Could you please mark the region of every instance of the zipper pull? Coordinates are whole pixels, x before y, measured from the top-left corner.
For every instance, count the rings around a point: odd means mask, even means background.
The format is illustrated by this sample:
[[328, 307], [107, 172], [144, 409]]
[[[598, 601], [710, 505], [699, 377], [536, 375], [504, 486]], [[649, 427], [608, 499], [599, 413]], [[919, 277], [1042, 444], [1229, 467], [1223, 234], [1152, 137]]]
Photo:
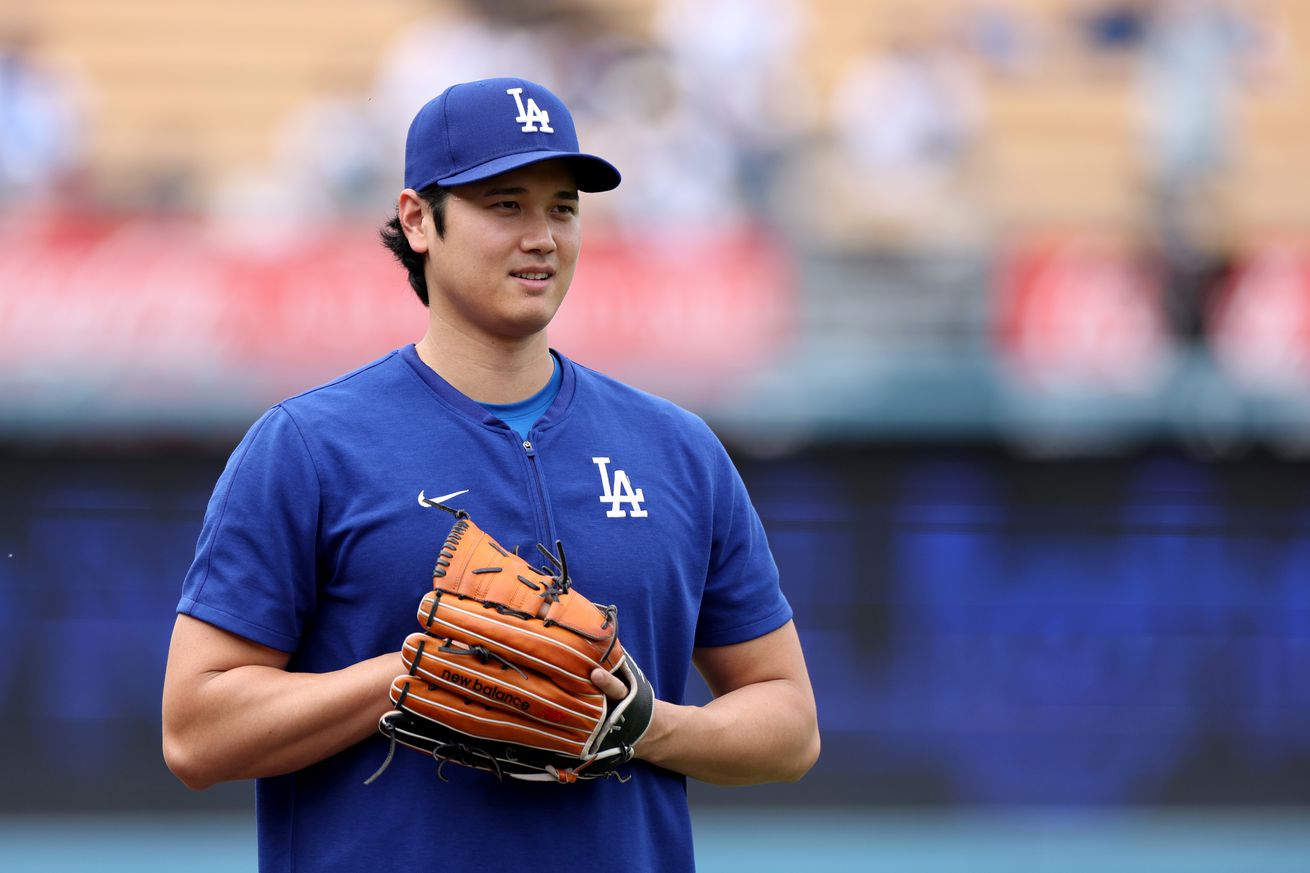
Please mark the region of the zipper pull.
[[532, 442], [528, 440], [524, 440], [522, 443], [522, 446], [529, 457], [535, 457], [535, 451]]

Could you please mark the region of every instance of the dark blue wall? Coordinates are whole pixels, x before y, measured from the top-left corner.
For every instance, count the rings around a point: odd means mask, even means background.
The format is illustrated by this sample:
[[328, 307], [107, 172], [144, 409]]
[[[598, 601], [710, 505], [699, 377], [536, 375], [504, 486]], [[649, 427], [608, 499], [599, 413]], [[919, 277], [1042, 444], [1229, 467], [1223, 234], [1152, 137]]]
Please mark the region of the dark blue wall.
[[[740, 465], [768, 530], [797, 619], [820, 706], [826, 754], [800, 785], [729, 792], [696, 790], [699, 799], [948, 804], [1306, 803], [1310, 801], [1310, 496], [1305, 466], [1261, 458], [1206, 465], [1167, 452], [1106, 461], [1029, 462], [984, 448], [895, 449], [870, 445]], [[249, 786], [231, 786], [191, 797], [167, 774], [159, 755], [159, 696], [173, 609], [222, 453], [173, 448], [36, 454], [10, 449], [0, 459], [0, 688], [0, 736], [8, 753], [0, 809], [220, 806], [249, 803]]]

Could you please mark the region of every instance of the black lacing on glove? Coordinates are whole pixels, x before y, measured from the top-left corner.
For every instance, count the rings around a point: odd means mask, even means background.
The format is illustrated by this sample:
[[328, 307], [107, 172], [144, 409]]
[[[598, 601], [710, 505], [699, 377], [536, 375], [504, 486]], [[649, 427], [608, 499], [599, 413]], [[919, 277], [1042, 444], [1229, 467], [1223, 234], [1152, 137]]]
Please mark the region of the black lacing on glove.
[[[446, 639], [446, 645], [439, 647], [438, 651], [452, 655], [475, 657], [479, 662], [485, 665], [494, 660], [500, 664], [502, 670], [513, 670], [526, 680], [527, 676], [520, 668], [502, 656], [480, 645], [475, 645], [467, 647], [457, 647], [452, 644], [454, 640]], [[420, 654], [423, 643], [420, 643], [419, 655], [416, 655], [415, 662]]]

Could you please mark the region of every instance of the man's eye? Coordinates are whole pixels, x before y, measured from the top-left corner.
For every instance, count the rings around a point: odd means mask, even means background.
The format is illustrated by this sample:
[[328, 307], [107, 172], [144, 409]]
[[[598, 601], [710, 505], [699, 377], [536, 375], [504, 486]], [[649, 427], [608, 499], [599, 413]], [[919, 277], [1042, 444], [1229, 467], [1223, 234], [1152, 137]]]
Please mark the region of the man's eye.
[[557, 211], [562, 212], [569, 215], [573, 215], [577, 214], [577, 207], [570, 205], [562, 204], [555, 207]]
[[494, 204], [496, 208], [505, 208], [514, 209], [518, 206], [517, 202], [513, 201], [501, 201]]

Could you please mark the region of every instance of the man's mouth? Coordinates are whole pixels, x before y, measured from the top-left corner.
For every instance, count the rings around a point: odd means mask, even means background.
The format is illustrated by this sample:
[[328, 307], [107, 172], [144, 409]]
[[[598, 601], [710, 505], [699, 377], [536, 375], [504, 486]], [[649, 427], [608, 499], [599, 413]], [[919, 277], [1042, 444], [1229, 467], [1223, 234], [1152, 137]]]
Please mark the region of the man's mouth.
[[514, 272], [510, 274], [516, 278], [531, 280], [542, 280], [549, 279], [552, 274], [547, 272]]

